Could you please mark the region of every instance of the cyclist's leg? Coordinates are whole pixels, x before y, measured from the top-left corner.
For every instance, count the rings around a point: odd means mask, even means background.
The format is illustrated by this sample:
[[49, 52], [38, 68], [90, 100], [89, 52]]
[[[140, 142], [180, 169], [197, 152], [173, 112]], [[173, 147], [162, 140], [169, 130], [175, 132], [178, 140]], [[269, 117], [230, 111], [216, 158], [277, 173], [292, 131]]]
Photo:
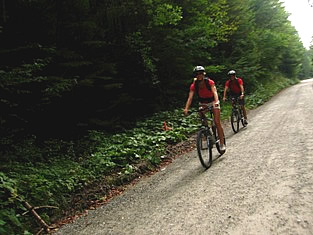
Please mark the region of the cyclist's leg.
[[[208, 111], [199, 111], [199, 113], [198, 113], [200, 118], [203, 123], [202, 124], [206, 126], [208, 125], [208, 122], [206, 118], [205, 117], [206, 114], [204, 114]], [[204, 108], [204, 107], [205, 106], [201, 107]], [[200, 106], [199, 109], [201, 106], [200, 104]]]
[[241, 100], [240, 98], [240, 105], [243, 112], [244, 119], [247, 120], [247, 113], [245, 107], [245, 102], [243, 97]]
[[247, 114], [244, 104], [242, 107], [244, 117], [247, 121]]
[[214, 120], [217, 130], [221, 145], [222, 144], [224, 144], [224, 133], [220, 120], [220, 107], [214, 107], [213, 110]]

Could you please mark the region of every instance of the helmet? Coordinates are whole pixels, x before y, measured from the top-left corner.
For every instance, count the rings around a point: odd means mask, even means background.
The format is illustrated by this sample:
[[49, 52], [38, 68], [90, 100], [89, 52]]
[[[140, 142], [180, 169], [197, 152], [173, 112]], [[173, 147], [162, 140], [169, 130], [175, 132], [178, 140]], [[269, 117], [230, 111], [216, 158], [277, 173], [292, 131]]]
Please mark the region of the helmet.
[[202, 66], [196, 66], [195, 68], [194, 66], [193, 73], [201, 72], [205, 72], [205, 68]]
[[228, 75], [236, 75], [236, 74], [235, 70], [230, 70], [228, 73]]
[[203, 66], [199, 65], [195, 67], [194, 66], [193, 73], [195, 76], [197, 73], [198, 72], [203, 72], [205, 75], [205, 70]]

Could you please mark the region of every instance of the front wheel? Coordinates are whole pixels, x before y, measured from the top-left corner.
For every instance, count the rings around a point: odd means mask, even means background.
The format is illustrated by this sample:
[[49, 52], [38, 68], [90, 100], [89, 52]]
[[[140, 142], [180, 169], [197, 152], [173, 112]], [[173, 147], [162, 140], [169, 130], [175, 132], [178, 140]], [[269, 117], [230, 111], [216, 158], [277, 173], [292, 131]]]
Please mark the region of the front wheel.
[[237, 133], [239, 130], [240, 117], [238, 116], [240, 115], [239, 112], [235, 111], [232, 111], [231, 116], [231, 125], [234, 132], [235, 133]]
[[197, 150], [199, 159], [203, 167], [207, 169], [208, 168], [212, 165], [212, 144], [211, 144], [207, 134], [206, 130], [203, 129], [198, 132], [197, 139]]

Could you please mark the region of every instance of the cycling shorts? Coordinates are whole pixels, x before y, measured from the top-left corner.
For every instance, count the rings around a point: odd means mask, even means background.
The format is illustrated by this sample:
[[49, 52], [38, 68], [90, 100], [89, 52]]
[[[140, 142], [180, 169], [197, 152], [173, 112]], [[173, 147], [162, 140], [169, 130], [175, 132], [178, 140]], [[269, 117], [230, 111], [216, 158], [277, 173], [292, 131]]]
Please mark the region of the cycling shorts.
[[215, 102], [205, 103], [199, 102], [199, 107], [213, 107], [213, 109], [220, 109], [220, 103], [216, 104], [218, 105], [213, 106], [213, 103]]

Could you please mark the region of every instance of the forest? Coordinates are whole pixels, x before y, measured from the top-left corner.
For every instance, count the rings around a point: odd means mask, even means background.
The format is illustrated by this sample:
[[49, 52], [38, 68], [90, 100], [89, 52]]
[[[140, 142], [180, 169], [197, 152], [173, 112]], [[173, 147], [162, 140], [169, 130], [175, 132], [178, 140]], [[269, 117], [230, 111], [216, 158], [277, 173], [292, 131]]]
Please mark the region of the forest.
[[[104, 195], [111, 189], [109, 185], [124, 184], [142, 171], [148, 170], [160, 164], [167, 146], [184, 140], [197, 129], [198, 118], [182, 118], [182, 112], [193, 77], [192, 72], [194, 66], [201, 65], [205, 67], [209, 77], [214, 80], [221, 97], [228, 70], [234, 69], [244, 81], [248, 108], [253, 108], [263, 103], [276, 93], [300, 80], [313, 77], [313, 43], [308, 51], [303, 45], [296, 30], [288, 19], [288, 14], [279, 0], [54, 0], [0, 0], [0, 217], [0, 234], [30, 234], [47, 231], [47, 225], [88, 207], [94, 202], [104, 201]], [[39, 210], [41, 222], [32, 215], [31, 208], [50, 205]], [[170, 132], [162, 132], [162, 124], [165, 119], [174, 129]], [[229, 105], [222, 103], [222, 117], [227, 118]]]

